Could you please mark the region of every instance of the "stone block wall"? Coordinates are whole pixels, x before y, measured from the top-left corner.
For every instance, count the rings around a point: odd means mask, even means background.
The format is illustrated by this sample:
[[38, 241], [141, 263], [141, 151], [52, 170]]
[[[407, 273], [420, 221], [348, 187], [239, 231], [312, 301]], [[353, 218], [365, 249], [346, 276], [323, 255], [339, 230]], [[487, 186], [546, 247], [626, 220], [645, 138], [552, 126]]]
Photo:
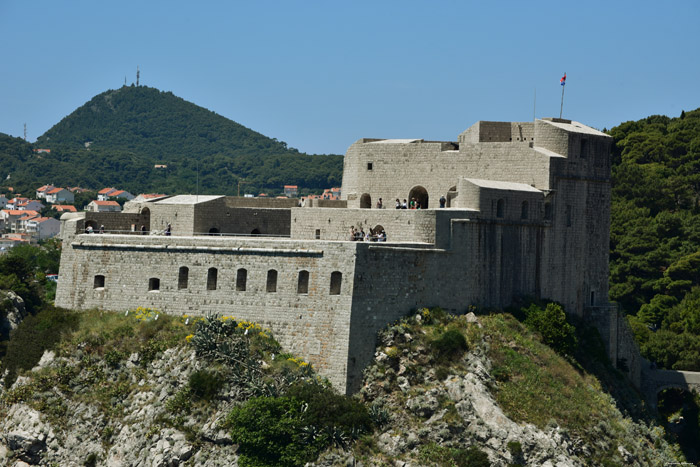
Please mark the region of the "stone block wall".
[[[285, 348], [309, 360], [341, 390], [346, 386], [346, 368], [354, 273], [355, 243], [335, 243], [263, 239], [257, 240], [220, 237], [171, 237], [81, 234], [63, 248], [56, 305], [74, 309], [96, 308], [119, 311], [145, 306], [167, 313], [197, 315], [216, 313], [256, 322], [271, 329]], [[332, 272], [341, 272], [342, 278], [340, 293], [336, 295], [329, 293]], [[307, 293], [298, 293], [299, 271], [309, 271]], [[238, 290], [237, 277], [239, 269], [246, 269], [246, 290]], [[271, 269], [277, 271], [275, 292], [268, 292], [268, 273]], [[212, 291], [210, 280], [210, 268], [216, 268], [216, 285]], [[186, 287], [182, 287], [181, 267], [188, 267]], [[152, 279], [159, 279], [158, 290], [149, 290], [153, 283]], [[97, 281], [95, 276], [102, 276], [103, 284]]]

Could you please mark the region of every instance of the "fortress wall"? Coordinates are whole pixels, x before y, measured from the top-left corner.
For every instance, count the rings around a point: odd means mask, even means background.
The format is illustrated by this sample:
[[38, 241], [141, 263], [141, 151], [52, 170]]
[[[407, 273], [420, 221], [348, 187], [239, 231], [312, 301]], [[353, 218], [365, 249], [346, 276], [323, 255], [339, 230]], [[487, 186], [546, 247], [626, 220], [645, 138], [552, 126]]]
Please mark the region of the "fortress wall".
[[[438, 208], [440, 195], [446, 195], [449, 189], [456, 186], [460, 177], [495, 180], [523, 183], [542, 189], [549, 189], [549, 177], [550, 157], [535, 152], [528, 142], [510, 142], [506, 143], [461, 143], [458, 151], [441, 151], [441, 143], [374, 143], [364, 144], [356, 143], [350, 147], [345, 159], [342, 195], [348, 202], [349, 207], [359, 207], [362, 194], [370, 194], [373, 207], [381, 196], [386, 207], [392, 207], [396, 198], [409, 198], [409, 192], [414, 187], [421, 186], [428, 191], [430, 208]], [[370, 162], [373, 169], [367, 169]]]
[[[98, 308], [119, 311], [143, 306], [174, 314], [197, 314], [216, 313], [256, 322], [271, 329], [284, 347], [308, 360], [339, 389], [345, 388], [350, 314], [354, 276], [355, 243], [337, 243], [213, 237], [175, 237], [83, 234], [75, 237], [73, 244], [64, 243], [56, 301], [58, 306], [76, 309]], [[333, 271], [343, 273], [340, 295], [330, 295], [330, 278]], [[307, 294], [297, 294], [298, 277], [301, 270], [309, 271], [309, 285]], [[247, 269], [246, 291], [236, 290], [236, 275], [239, 268]], [[267, 292], [267, 275], [270, 268], [278, 271], [276, 292]], [[179, 269], [182, 265], [189, 268], [187, 289], [178, 289]], [[208, 269], [217, 268], [217, 290], [207, 290]], [[149, 278], [158, 278], [161, 282], [159, 291], [149, 291]], [[95, 275], [104, 275], [104, 288], [94, 288]]]
[[569, 155], [569, 136], [571, 133], [565, 130], [552, 125], [544, 120], [535, 120], [535, 146], [542, 147], [560, 155], [568, 157]]
[[[409, 199], [411, 188], [420, 186], [426, 189], [429, 196], [429, 208], [438, 208], [440, 195], [446, 195], [449, 189], [457, 184], [458, 176], [464, 173], [464, 161], [458, 151], [450, 150], [442, 151], [442, 143], [375, 143], [356, 143], [348, 149], [344, 162], [344, 170], [342, 190], [342, 198], [347, 200], [349, 208], [359, 208], [362, 193], [371, 194], [371, 204], [373, 208], [380, 197], [387, 208], [394, 208], [395, 199]], [[371, 161], [373, 170], [368, 170], [368, 165]]]
[[227, 208], [273, 208], [280, 209], [297, 207], [300, 200], [296, 198], [249, 198], [228, 196], [224, 198], [224, 203]]
[[131, 231], [134, 229], [138, 230], [141, 225], [149, 225], [149, 221], [148, 216], [143, 216], [139, 214], [116, 213], [102, 212], [85, 212], [85, 216], [83, 221], [76, 224], [79, 230], [75, 233], [83, 233], [89, 222], [96, 231], [103, 224], [106, 231]]
[[150, 219], [151, 229], [155, 231], [164, 231], [169, 223], [171, 224], [171, 231], [173, 235], [194, 235], [195, 205], [180, 204], [150, 203], [144, 207], [150, 209]]
[[511, 303], [513, 295], [535, 295], [537, 284], [537, 261], [536, 256], [539, 225], [498, 224], [471, 219], [449, 219], [452, 225], [451, 250], [364, 243], [357, 250], [350, 338], [351, 344], [348, 366], [348, 392], [357, 391], [361, 382], [361, 371], [373, 358], [377, 333], [388, 324], [422, 307], [438, 306], [455, 313], [465, 313], [469, 305], [490, 306], [503, 306]]
[[395, 210], [392, 205], [392, 209], [330, 209], [326, 208], [300, 209], [292, 210], [291, 233], [293, 239], [315, 239], [316, 230], [320, 230], [320, 240], [338, 240], [345, 241], [349, 240], [351, 226], [358, 228], [362, 227], [366, 232], [380, 224], [386, 231], [389, 242], [414, 242], [435, 243], [435, 210]]
[[502, 122], [480, 121], [473, 125], [459, 136], [459, 143], [499, 142], [532, 141], [534, 138], [534, 127], [533, 122]]
[[291, 209], [287, 208], [235, 208], [224, 206], [207, 205], [196, 208], [194, 231], [199, 234], [204, 234], [215, 228], [221, 234], [239, 234], [250, 235], [256, 230], [261, 235], [290, 236], [290, 229]]
[[608, 264], [610, 201], [609, 183], [595, 183], [572, 179], [557, 179], [556, 184], [556, 194], [551, 197], [553, 218], [551, 228], [546, 230], [543, 245], [542, 296], [562, 302], [570, 313], [581, 315], [585, 306], [606, 304], [608, 300]]

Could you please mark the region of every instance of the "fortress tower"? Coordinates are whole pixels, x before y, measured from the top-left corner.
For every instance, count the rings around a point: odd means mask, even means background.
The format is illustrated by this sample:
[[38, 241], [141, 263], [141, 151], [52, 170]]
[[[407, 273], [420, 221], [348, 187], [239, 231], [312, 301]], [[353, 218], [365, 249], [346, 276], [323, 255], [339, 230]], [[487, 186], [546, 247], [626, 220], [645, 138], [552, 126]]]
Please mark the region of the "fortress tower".
[[[81, 213], [62, 216], [64, 242], [56, 305], [76, 309], [101, 308], [119, 311], [145, 305], [169, 313], [205, 314], [212, 312], [258, 322], [272, 329], [282, 345], [309, 360], [340, 389], [349, 392], [359, 389], [362, 368], [372, 359], [377, 330], [422, 306], [438, 306], [460, 313], [470, 305], [502, 307], [525, 295], [554, 299], [566, 305], [567, 311], [583, 316], [585, 308], [607, 304], [610, 197], [610, 137], [580, 123], [559, 119], [544, 119], [533, 122], [478, 122], [452, 142], [362, 139], [351, 145], [345, 157], [341, 201], [310, 200], [300, 208], [295, 200], [250, 199], [219, 196], [179, 196], [129, 203], [123, 213]], [[355, 242], [348, 239], [351, 226], [386, 231], [387, 242]], [[421, 210], [394, 209], [394, 199], [415, 198]], [[105, 225], [107, 235], [83, 233], [88, 225]], [[167, 223], [173, 227], [171, 236], [162, 235]], [[441, 195], [446, 199], [446, 208], [438, 208]], [[383, 209], [375, 209], [377, 199], [383, 198]], [[151, 235], [138, 235], [142, 224]]]

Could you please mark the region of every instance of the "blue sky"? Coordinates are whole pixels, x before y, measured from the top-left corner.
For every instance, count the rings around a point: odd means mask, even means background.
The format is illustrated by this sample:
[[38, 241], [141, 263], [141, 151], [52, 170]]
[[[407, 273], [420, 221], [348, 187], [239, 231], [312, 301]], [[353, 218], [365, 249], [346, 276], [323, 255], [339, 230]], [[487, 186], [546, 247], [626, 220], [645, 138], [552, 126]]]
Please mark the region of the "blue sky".
[[0, 132], [22, 137], [24, 122], [31, 142], [96, 94], [134, 82], [137, 64], [141, 71], [141, 84], [167, 91], [308, 153], [344, 153], [348, 146], [361, 137], [456, 140], [458, 134], [478, 120], [531, 121], [536, 90], [536, 117], [559, 116], [561, 93], [559, 78], [568, 73], [563, 115], [600, 129], [655, 114], [678, 116], [682, 110], [700, 108], [700, 2], [696, 0], [575, 2], [523, 1], [265, 1], [235, 2], [125, 1], [120, 2], [0, 0]]

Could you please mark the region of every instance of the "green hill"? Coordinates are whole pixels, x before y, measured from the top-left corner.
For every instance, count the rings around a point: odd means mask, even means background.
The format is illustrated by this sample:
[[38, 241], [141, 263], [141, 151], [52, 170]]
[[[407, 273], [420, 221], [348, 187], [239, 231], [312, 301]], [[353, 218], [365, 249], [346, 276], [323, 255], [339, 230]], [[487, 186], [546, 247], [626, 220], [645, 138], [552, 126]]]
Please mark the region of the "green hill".
[[[238, 180], [245, 179], [244, 190], [254, 192], [268, 190], [273, 193], [281, 192], [284, 184], [297, 185], [303, 189], [316, 191], [341, 184], [342, 157], [337, 155], [308, 155], [287, 147], [286, 143], [265, 136], [217, 114], [188, 102], [168, 92], [142, 86], [124, 87], [97, 95], [63, 119], [38, 139], [34, 147], [52, 149], [50, 154], [41, 154], [23, 159], [19, 166], [14, 166], [11, 179], [25, 191], [40, 183], [48, 181], [58, 185], [78, 185], [93, 189], [115, 185], [133, 192], [153, 191], [179, 193], [196, 191], [198, 172], [200, 193], [237, 194]], [[20, 143], [2, 138], [0, 142], [0, 158], [6, 158]], [[167, 165], [156, 170], [155, 165]]]
[[632, 317], [631, 321], [643, 354], [660, 365], [672, 369], [700, 370], [700, 251], [700, 109], [682, 113], [680, 117], [653, 116], [634, 122], [626, 122], [610, 130], [609, 134], [614, 138], [610, 273], [610, 298], [619, 302]]

